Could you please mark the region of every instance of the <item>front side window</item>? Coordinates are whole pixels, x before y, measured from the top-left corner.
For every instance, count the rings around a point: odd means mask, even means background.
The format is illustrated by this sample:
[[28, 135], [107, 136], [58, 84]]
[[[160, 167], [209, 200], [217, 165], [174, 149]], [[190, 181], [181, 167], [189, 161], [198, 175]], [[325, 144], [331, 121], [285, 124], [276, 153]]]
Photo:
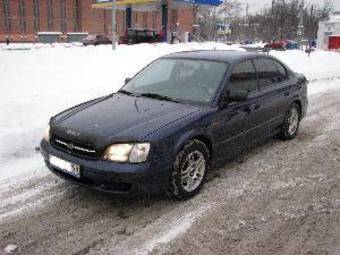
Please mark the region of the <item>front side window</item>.
[[228, 68], [228, 63], [204, 60], [180, 59], [159, 59], [152, 63], [138, 74], [122, 88], [122, 91], [130, 92], [136, 95], [151, 94], [155, 94], [168, 97], [180, 102], [190, 102], [208, 104], [212, 101], [221, 83]]
[[253, 63], [249, 60], [247, 60], [237, 65], [232, 72], [229, 80], [228, 89], [229, 91], [240, 90], [246, 90], [251, 94], [255, 93], [257, 89], [257, 82], [256, 71], [255, 71]]

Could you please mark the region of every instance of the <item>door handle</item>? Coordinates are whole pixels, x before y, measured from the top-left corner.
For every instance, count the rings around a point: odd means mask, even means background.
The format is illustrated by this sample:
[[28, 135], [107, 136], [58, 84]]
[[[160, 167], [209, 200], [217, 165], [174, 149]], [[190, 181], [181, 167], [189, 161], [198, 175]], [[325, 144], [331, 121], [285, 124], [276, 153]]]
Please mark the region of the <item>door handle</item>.
[[247, 113], [248, 115], [251, 111], [251, 108], [248, 106], [247, 106], [243, 108], [243, 112]]
[[254, 110], [256, 110], [260, 108], [262, 106], [260, 105], [255, 105]]

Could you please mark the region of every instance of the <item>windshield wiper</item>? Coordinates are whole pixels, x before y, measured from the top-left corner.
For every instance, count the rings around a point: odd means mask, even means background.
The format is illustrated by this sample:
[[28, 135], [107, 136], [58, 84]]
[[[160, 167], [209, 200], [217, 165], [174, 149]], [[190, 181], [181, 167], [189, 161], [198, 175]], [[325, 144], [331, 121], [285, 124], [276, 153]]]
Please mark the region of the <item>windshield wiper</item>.
[[169, 101], [179, 103], [179, 101], [167, 96], [162, 95], [154, 93], [144, 93], [140, 94], [140, 96], [152, 98], [156, 99], [161, 100]]
[[119, 90], [118, 93], [121, 93], [127, 95], [136, 95], [134, 93], [124, 90]]

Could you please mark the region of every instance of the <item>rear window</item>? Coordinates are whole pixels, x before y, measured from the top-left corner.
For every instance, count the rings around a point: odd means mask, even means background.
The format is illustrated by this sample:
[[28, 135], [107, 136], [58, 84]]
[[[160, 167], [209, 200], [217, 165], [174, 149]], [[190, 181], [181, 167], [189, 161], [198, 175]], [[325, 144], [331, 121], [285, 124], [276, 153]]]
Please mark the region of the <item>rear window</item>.
[[255, 67], [258, 74], [260, 88], [264, 88], [269, 86], [275, 83], [282, 81], [287, 75], [285, 68], [280, 64], [276, 61], [268, 58], [260, 58], [254, 60]]
[[274, 61], [275, 64], [278, 70], [279, 74], [281, 80], [286, 79], [287, 75], [287, 72], [284, 66], [280, 63], [276, 61]]

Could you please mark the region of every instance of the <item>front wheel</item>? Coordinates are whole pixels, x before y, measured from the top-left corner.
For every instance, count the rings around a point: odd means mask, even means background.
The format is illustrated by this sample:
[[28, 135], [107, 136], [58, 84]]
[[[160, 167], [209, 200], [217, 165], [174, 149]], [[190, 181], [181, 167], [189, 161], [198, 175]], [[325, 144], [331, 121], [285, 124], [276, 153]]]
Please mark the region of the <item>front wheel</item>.
[[301, 114], [299, 105], [295, 103], [293, 103], [289, 108], [285, 116], [284, 121], [282, 125], [281, 131], [279, 135], [280, 138], [284, 140], [289, 140], [295, 138], [296, 135], [298, 131], [301, 118]]
[[204, 143], [198, 140], [193, 140], [184, 147], [178, 154], [176, 158], [174, 163], [173, 170], [170, 180], [170, 191], [175, 198], [179, 199], [188, 198], [192, 197], [197, 194], [204, 184], [206, 179], [207, 172], [209, 164], [209, 157], [210, 159], [209, 151]]

